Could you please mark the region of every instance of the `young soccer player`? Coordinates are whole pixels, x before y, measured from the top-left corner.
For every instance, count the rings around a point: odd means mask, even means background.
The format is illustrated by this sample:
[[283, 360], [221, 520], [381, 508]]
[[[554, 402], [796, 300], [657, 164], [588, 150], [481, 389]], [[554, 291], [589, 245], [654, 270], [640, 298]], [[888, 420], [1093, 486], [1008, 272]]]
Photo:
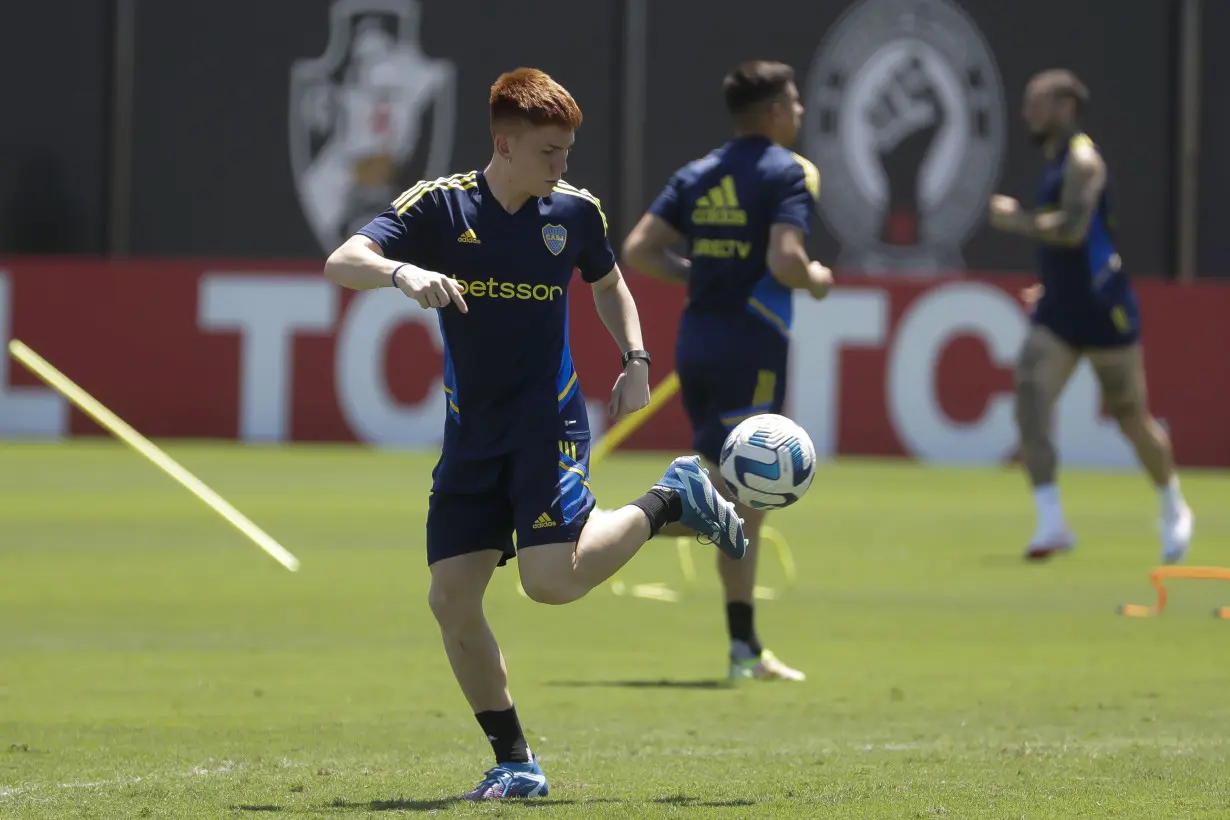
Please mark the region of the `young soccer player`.
[[694, 456], [673, 460], [662, 479], [640, 498], [615, 511], [596, 514], [588, 480], [590, 427], [569, 348], [567, 294], [575, 267], [592, 287], [597, 311], [622, 352], [624, 369], [613, 388], [608, 412], [614, 420], [647, 405], [649, 356], [644, 350], [636, 307], [608, 244], [606, 219], [597, 197], [561, 179], [583, 114], [568, 92], [540, 70], [522, 68], [498, 77], [489, 97], [493, 155], [486, 169], [418, 183], [332, 254], [324, 268], [327, 278], [350, 289], [396, 288], [425, 309], [437, 310], [445, 344], [444, 383], [447, 405], [442, 452], [433, 474], [426, 533], [431, 581], [429, 599], [455, 676], [497, 759], [468, 799], [544, 796], [549, 784], [524, 736], [508, 687], [504, 659], [483, 613], [483, 594], [496, 568], [517, 556], [521, 582], [529, 598], [545, 604], [567, 604], [608, 579], [667, 523], [678, 522], [707, 537], [734, 560], [747, 549], [742, 526], [732, 504], [723, 500]]
[[[782, 412], [785, 395], [793, 290], [805, 290], [818, 300], [826, 297], [832, 281], [831, 271], [809, 258], [803, 243], [818, 204], [820, 181], [815, 165], [786, 148], [795, 141], [803, 111], [791, 67], [780, 62], [754, 61], [740, 64], [724, 78], [724, 96], [735, 129], [732, 140], [678, 170], [626, 239], [622, 249], [625, 264], [650, 276], [687, 284], [688, 297], [677, 335], [677, 367], [683, 402], [693, 430], [693, 445], [714, 471], [729, 430], [750, 415]], [[787, 666], [761, 645], [754, 627], [754, 585], [760, 530], [766, 513], [739, 505], [738, 512], [745, 522], [750, 560], [719, 559], [718, 567], [725, 592], [731, 678], [803, 680], [804, 674]], [[675, 254], [669, 247], [686, 239], [687, 258]]]
[[1020, 353], [1016, 369], [1016, 415], [1024, 464], [1034, 493], [1038, 526], [1024, 553], [1034, 561], [1071, 550], [1076, 542], [1065, 520], [1056, 483], [1057, 455], [1049, 433], [1053, 406], [1083, 355], [1088, 357], [1100, 383], [1103, 403], [1133, 447], [1158, 492], [1161, 522], [1161, 560], [1169, 564], [1182, 560], [1188, 553], [1194, 518], [1180, 491], [1169, 437], [1148, 409], [1140, 334], [1139, 306], [1116, 247], [1114, 223], [1107, 192], [1107, 166], [1097, 146], [1080, 129], [1080, 117], [1089, 97], [1087, 87], [1070, 71], [1057, 69], [1038, 73], [1027, 85], [1022, 114], [1033, 138], [1047, 158], [1035, 211], [1025, 211], [1015, 199], [997, 194], [990, 202], [990, 224], [999, 229], [1027, 237], [1037, 242], [1039, 284], [1025, 291], [1022, 298], [1032, 310], [1032, 328]]

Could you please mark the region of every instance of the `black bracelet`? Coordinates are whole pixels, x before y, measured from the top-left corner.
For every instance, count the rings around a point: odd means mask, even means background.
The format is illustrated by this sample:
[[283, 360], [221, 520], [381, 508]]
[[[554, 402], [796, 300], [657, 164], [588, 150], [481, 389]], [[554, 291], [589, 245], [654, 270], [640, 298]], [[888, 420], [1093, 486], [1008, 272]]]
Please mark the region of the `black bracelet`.
[[399, 270], [404, 267], [410, 263], [402, 263], [397, 266], [393, 271], [391, 275], [392, 286], [396, 288], [398, 285], [396, 279], [396, 275]]
[[622, 355], [622, 365], [625, 369], [633, 359], [639, 359], [644, 361], [648, 367], [652, 364], [650, 355], [646, 350], [640, 349], [634, 349], [627, 352]]

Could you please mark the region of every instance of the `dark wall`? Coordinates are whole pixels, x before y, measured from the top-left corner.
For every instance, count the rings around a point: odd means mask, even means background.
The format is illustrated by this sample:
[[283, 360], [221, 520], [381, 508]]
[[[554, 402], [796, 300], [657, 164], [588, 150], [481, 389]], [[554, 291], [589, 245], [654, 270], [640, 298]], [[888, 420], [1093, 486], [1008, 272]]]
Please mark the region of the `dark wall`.
[[[735, 61], [754, 58], [780, 59], [795, 66], [809, 114], [797, 149], [821, 168], [823, 204], [831, 209], [813, 240], [813, 252], [852, 267], [964, 265], [983, 269], [1019, 269], [1033, 262], [1028, 244], [987, 230], [979, 213], [987, 193], [997, 190], [1030, 201], [1042, 160], [1028, 140], [1019, 117], [1021, 90], [1033, 72], [1055, 66], [1069, 66], [1090, 84], [1094, 103], [1086, 127], [1103, 148], [1111, 170], [1123, 236], [1123, 254], [1134, 272], [1154, 275], [1168, 269], [1172, 230], [1166, 218], [1171, 164], [1170, 51], [1171, 13], [1163, 2], [1131, 4], [1114, 16], [1115, 36], [1090, 34], [1107, 31], [1104, 4], [1065, 0], [928, 2], [881, 0], [865, 3], [758, 0], [752, 26], [743, 0], [678, 0], [652, 4], [647, 191], [656, 193], [676, 166], [701, 155], [725, 138], [728, 128], [720, 93], [721, 77]], [[891, 91], [893, 71], [899, 69], [902, 86], [916, 88], [917, 106], [897, 105], [905, 119], [911, 110], [924, 112], [901, 132], [908, 134], [880, 159], [872, 144], [878, 137], [867, 110]], [[932, 197], [913, 203], [920, 167], [928, 170]], [[885, 202], [895, 199], [904, 224], [897, 226], [884, 220]], [[895, 117], [879, 114], [883, 133], [892, 132]], [[911, 211], [920, 243], [909, 243]], [[921, 54], [922, 76], [909, 62]], [[695, 40], [686, 33], [700, 29], [705, 37]], [[842, 12], [854, 8], [840, 26]]]
[[1226, 200], [1226, 191], [1230, 184], [1230, 109], [1226, 104], [1230, 79], [1230, 52], [1226, 45], [1226, 38], [1230, 31], [1230, 4], [1221, 0], [1206, 0], [1202, 18], [1203, 56], [1199, 187], [1197, 268], [1202, 276], [1230, 276], [1230, 232], [1227, 228], [1230, 210]]
[[[486, 107], [490, 85], [501, 72], [526, 64], [544, 69], [567, 86], [586, 114], [567, 178], [612, 202], [614, 108], [616, 0], [586, 0], [587, 15], [564, 14], [555, 0], [519, 0], [514, 4], [469, 0], [420, 4], [411, 0], [362, 0], [332, 4], [326, 0], [218, 0], [209, 4], [141, 3], [136, 100], [137, 143], [133, 211], [133, 251], [143, 254], [318, 255], [340, 243], [348, 226], [365, 221], [417, 180], [483, 167], [492, 155]], [[338, 52], [305, 71], [309, 78], [292, 89], [292, 65], [323, 56], [330, 41], [331, 7], [340, 12], [334, 27]], [[455, 110], [455, 127], [432, 143], [441, 102]], [[384, 85], [386, 95], [330, 91], [349, 76], [362, 86]], [[403, 131], [397, 118], [403, 110], [421, 111]], [[384, 55], [364, 62], [355, 55], [359, 52]], [[321, 213], [316, 226], [305, 213]], [[419, 94], [422, 105], [404, 103]], [[401, 36], [397, 51], [386, 46]], [[453, 71], [455, 86], [443, 78]]]
[[109, 69], [110, 17], [108, 0], [70, 0], [65, 3], [8, 0], [0, 4], [0, 253], [98, 253], [104, 250]]
[[[986, 230], [982, 208], [992, 190], [1031, 199], [1041, 158], [1025, 137], [1018, 115], [1022, 87], [1032, 72], [1056, 65], [1071, 66], [1088, 81], [1094, 96], [1087, 127], [1107, 155], [1128, 269], [1138, 275], [1169, 274], [1173, 249], [1174, 56], [1176, 0], [1118, 5], [1112, 22], [1102, 2], [1063, 0], [758, 0], [673, 0], [652, 3], [643, 189], [648, 203], [674, 168], [719, 144], [728, 133], [719, 80], [732, 63], [751, 56], [787, 60], [797, 68], [810, 116], [797, 148], [822, 168], [825, 217], [812, 238], [813, 253], [844, 266], [1022, 268], [1032, 264], [1029, 244]], [[627, 227], [638, 214], [619, 214], [622, 56], [621, 21], [625, 0], [585, 0], [585, 15], [554, 0], [450, 0], [218, 0], [204, 4], [141, 0], [138, 5], [131, 250], [142, 255], [316, 256], [418, 178], [481, 167], [490, 155], [485, 106], [489, 85], [500, 72], [526, 63], [548, 69], [576, 95], [586, 114], [568, 177], [603, 198], [613, 225]], [[105, 252], [107, 220], [111, 13], [116, 0], [7, 0], [0, 10], [0, 252]], [[1206, 1], [1198, 267], [1230, 276], [1230, 240], [1219, 182], [1230, 178], [1230, 114], [1217, 101], [1230, 61], [1217, 33], [1230, 30], [1230, 2]], [[390, 54], [373, 27], [404, 41]], [[355, 77], [386, 95], [353, 93]], [[303, 82], [291, 84], [296, 62], [307, 61]], [[331, 29], [339, 51], [312, 65], [329, 47]], [[893, 88], [912, 89], [890, 109]]]

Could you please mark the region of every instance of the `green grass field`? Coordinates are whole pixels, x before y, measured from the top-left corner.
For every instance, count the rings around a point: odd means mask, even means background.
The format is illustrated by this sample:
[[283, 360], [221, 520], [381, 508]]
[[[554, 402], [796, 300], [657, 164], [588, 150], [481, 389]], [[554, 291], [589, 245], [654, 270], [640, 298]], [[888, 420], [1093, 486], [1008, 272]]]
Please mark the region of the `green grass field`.
[[[1230, 583], [1175, 582], [1170, 609], [1158, 620], [1128, 620], [1114, 614], [1118, 603], [1151, 601], [1146, 574], [1157, 558], [1154, 493], [1135, 475], [1064, 474], [1065, 501], [1081, 542], [1076, 553], [1040, 567], [1018, 559], [1033, 516], [1016, 470], [941, 470], [894, 463], [844, 462], [823, 467], [807, 499], [770, 520], [789, 540], [799, 571], [794, 587], [768, 554], [761, 581], [778, 595], [758, 607], [759, 631], [779, 656], [810, 673], [807, 683], [725, 686], [725, 625], [710, 548], [694, 545], [696, 583], [685, 583], [673, 543], [652, 541], [624, 572], [626, 585], [661, 582], [681, 596], [676, 603], [621, 595], [604, 586], [568, 608], [543, 607], [520, 597], [512, 568], [498, 571], [487, 607], [507, 655], [518, 711], [552, 781], [552, 796], [542, 803], [468, 805], [453, 801], [490, 763], [490, 750], [451, 678], [426, 601], [423, 526], [431, 457], [342, 447], [248, 448], [184, 443], [167, 450], [303, 560], [297, 575], [284, 570], [167, 476], [118, 443], [0, 445], [0, 816], [97, 818], [403, 815], [581, 817], [1197, 818], [1230, 815], [1230, 623], [1209, 617], [1215, 605], [1230, 604]], [[1192, 473], [1183, 482], [1197, 516], [1193, 563], [1230, 565], [1230, 475]], [[665, 457], [616, 457], [597, 471], [595, 488], [604, 507], [630, 500], [660, 473]]]

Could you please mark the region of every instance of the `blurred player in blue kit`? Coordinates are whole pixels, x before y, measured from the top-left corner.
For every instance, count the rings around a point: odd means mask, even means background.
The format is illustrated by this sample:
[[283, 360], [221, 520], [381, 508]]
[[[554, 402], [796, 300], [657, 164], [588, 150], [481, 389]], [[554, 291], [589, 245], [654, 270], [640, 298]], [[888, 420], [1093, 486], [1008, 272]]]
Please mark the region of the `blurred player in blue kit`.
[[[724, 79], [723, 92], [735, 135], [721, 146], [677, 170], [622, 245], [623, 260], [629, 267], [656, 278], [686, 284], [688, 297], [678, 330], [676, 362], [684, 407], [693, 431], [693, 447], [715, 471], [726, 435], [742, 420], [760, 413], [781, 413], [785, 401], [793, 290], [804, 290], [817, 299], [825, 298], [833, 281], [830, 270], [810, 259], [804, 245], [819, 199], [820, 177], [814, 164], [788, 149], [796, 139], [803, 113], [792, 67], [779, 62], [751, 61], [736, 66]], [[783, 663], [760, 644], [754, 625], [754, 588], [760, 529], [767, 513], [737, 505], [748, 539], [748, 561], [719, 557], [718, 568], [724, 588], [730, 645], [729, 676], [734, 679], [803, 680], [805, 675]], [[680, 240], [687, 244], [683, 256], [670, 249]]]
[[1054, 404], [1083, 356], [1088, 358], [1099, 381], [1105, 408], [1132, 446], [1157, 491], [1160, 506], [1161, 560], [1166, 563], [1180, 562], [1188, 554], [1194, 517], [1181, 493], [1168, 434], [1149, 411], [1141, 343], [1141, 323], [1138, 303], [1117, 248], [1115, 222], [1109, 196], [1107, 167], [1098, 146], [1081, 129], [1081, 117], [1089, 100], [1088, 88], [1070, 71], [1054, 68], [1034, 76], [1026, 87], [1022, 114], [1035, 143], [1041, 147], [1046, 158], [1035, 210], [1026, 210], [1013, 198], [997, 194], [990, 202], [990, 223], [996, 228], [1035, 240], [1039, 283], [1022, 294], [1032, 313], [1032, 328], [1022, 348], [1015, 371], [1017, 420], [1023, 459], [1036, 501], [1037, 527], [1024, 552], [1029, 560], [1043, 559], [1073, 549], [1076, 540], [1065, 519], [1056, 482], [1057, 456], [1049, 428]]
[[[612, 421], [647, 406], [650, 357], [644, 349], [636, 306], [617, 265], [607, 235], [607, 221], [597, 197], [561, 179], [583, 115], [571, 95], [544, 72], [523, 68], [498, 77], [489, 97], [493, 154], [486, 169], [418, 183], [329, 256], [324, 275], [351, 289], [396, 288], [423, 308], [437, 311], [444, 342], [445, 433], [428, 506], [425, 547], [431, 575], [429, 598], [454, 675], [491, 744], [496, 763], [467, 798], [480, 799], [545, 796], [548, 781], [527, 743], [508, 686], [504, 659], [483, 613], [483, 596], [496, 568], [516, 556], [523, 590], [535, 601], [556, 605], [575, 601], [608, 579], [665, 525], [676, 523], [703, 535], [734, 561], [745, 555], [746, 539], [734, 505], [721, 498], [695, 456], [676, 459], [645, 495], [614, 511], [596, 512], [588, 476], [590, 429], [569, 346], [567, 292], [575, 268], [591, 287], [598, 314], [622, 352], [623, 369], [614, 386], [608, 411]], [[390, 503], [398, 503], [397, 488], [390, 488]]]

